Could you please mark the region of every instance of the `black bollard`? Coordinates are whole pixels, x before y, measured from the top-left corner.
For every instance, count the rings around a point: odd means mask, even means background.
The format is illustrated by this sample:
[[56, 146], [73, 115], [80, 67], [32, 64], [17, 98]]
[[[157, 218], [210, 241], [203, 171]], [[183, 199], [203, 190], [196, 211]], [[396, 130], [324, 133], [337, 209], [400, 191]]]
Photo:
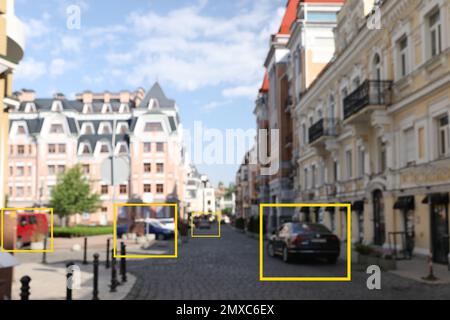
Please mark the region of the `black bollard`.
[[112, 248], [111, 253], [111, 279], [110, 288], [110, 292], [117, 292], [117, 288], [116, 290], [118, 284], [116, 266], [116, 259], [114, 256], [114, 251]]
[[87, 265], [88, 264], [87, 259], [87, 237], [85, 237], [84, 240], [84, 252], [83, 265]]
[[93, 296], [92, 300], [99, 300], [98, 293], [99, 293], [98, 288], [99, 264], [99, 255], [97, 252], [95, 255], [94, 253], [93, 270], [94, 274], [93, 281]]
[[66, 300], [72, 300], [72, 294], [73, 276], [73, 270], [70, 268], [75, 265], [73, 262], [71, 262], [66, 265], [67, 269], [66, 278]]
[[110, 240], [108, 237], [107, 241], [106, 252], [106, 263], [105, 265], [107, 270], [110, 266], [110, 259], [109, 261], [110, 255]]
[[124, 242], [121, 242], [121, 254], [120, 267], [121, 279], [122, 283], [123, 283], [127, 282], [126, 269], [126, 257], [125, 259], [126, 251], [126, 246]]
[[20, 279], [21, 285], [21, 287], [20, 292], [21, 290], [20, 296], [22, 301], [27, 301], [29, 300], [30, 292], [30, 285], [31, 279], [29, 276], [25, 276]]
[[44, 249], [42, 259], [42, 264], [47, 264], [47, 254], [46, 249], [47, 251], [47, 245], [48, 237], [46, 234], [44, 241]]

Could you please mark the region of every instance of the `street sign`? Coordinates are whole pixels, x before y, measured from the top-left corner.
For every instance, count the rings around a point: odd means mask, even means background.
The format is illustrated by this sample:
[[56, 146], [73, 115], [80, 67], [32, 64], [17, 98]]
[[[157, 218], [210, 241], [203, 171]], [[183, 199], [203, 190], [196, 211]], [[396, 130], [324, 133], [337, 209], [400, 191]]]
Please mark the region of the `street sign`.
[[112, 171], [112, 165], [113, 157], [109, 157], [102, 163], [101, 167], [101, 171], [102, 181], [107, 184], [112, 185], [112, 175], [114, 174], [114, 185], [116, 186], [128, 182], [130, 174], [130, 167], [129, 160], [124, 157], [114, 157], [114, 173]]

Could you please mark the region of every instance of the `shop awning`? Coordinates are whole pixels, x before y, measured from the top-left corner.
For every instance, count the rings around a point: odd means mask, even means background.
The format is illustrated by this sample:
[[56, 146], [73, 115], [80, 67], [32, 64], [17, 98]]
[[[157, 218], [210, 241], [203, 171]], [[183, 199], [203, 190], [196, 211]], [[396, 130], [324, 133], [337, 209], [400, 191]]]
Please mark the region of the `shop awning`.
[[415, 209], [415, 200], [414, 196], [403, 196], [398, 198], [394, 205], [394, 209], [400, 210], [404, 210], [406, 211]]
[[434, 194], [430, 194], [425, 197], [422, 202], [424, 204], [437, 204], [448, 205], [449, 203], [449, 194], [447, 193], [436, 193]]
[[352, 211], [360, 212], [364, 211], [364, 200], [359, 200], [361, 201], [357, 201], [353, 202], [352, 207]]

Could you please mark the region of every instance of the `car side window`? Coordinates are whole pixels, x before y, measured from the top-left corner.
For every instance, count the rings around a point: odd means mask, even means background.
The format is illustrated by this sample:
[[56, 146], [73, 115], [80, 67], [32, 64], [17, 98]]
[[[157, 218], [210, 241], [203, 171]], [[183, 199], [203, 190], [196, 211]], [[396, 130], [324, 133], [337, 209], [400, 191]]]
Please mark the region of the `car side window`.
[[27, 225], [27, 218], [25, 217], [21, 217], [20, 221], [20, 225], [23, 227]]

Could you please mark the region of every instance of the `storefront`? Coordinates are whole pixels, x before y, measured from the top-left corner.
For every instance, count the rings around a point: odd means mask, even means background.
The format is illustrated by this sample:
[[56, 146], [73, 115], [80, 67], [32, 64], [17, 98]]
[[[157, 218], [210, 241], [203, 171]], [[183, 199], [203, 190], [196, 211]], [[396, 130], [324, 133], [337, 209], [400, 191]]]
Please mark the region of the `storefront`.
[[376, 245], [381, 246], [385, 243], [386, 239], [386, 225], [385, 212], [383, 194], [381, 190], [377, 190], [372, 193], [373, 201], [373, 220], [374, 234], [373, 243]]
[[389, 239], [390, 243], [394, 243], [395, 245], [400, 244], [404, 252], [406, 257], [411, 258], [414, 250], [415, 244], [415, 200], [414, 196], [403, 196], [398, 198], [394, 205], [393, 209], [400, 211], [400, 224], [396, 226], [397, 230], [391, 234]]
[[427, 195], [421, 203], [428, 204], [430, 212], [431, 250], [434, 262], [446, 264], [448, 263], [449, 246], [449, 193], [436, 193]]
[[355, 242], [362, 243], [364, 239], [364, 200], [359, 200], [361, 201], [357, 201], [353, 202], [352, 207], [352, 211], [355, 215], [355, 219], [356, 218], [352, 224], [354, 229], [355, 227], [357, 231], [357, 233], [356, 231], [357, 237], [356, 239], [352, 239], [354, 243]]

